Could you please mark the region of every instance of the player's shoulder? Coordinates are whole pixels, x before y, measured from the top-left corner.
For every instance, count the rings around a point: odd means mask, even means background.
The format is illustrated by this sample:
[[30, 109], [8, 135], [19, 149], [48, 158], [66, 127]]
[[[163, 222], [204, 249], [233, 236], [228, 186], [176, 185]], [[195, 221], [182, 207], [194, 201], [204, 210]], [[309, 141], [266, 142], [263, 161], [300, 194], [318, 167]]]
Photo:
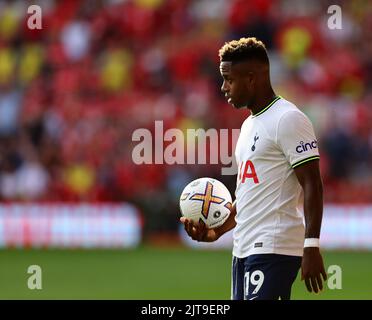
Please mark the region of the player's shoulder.
[[297, 106], [293, 103], [280, 96], [279, 95], [275, 102], [266, 109], [265, 109], [256, 115], [252, 115], [247, 119], [256, 119], [265, 123], [272, 123], [280, 120], [281, 117], [286, 114], [292, 112], [301, 112]]
[[278, 107], [273, 111], [275, 111], [275, 115], [273, 115], [278, 123], [284, 124], [288, 123], [295, 124], [299, 124], [299, 125], [303, 122], [308, 122], [310, 121], [304, 112], [299, 109], [294, 103], [287, 100], [282, 97], [281, 98], [278, 102]]
[[271, 137], [275, 140], [277, 140], [278, 135], [287, 132], [295, 132], [299, 130], [307, 130], [311, 124], [311, 123], [307, 116], [293, 103], [280, 96], [280, 99], [270, 108], [270, 112], [262, 115], [259, 120], [261, 126], [263, 126], [270, 137]]
[[277, 100], [273, 106], [271, 106], [269, 110], [258, 117], [257, 120], [265, 129], [270, 136], [275, 137], [277, 136], [278, 128], [280, 126], [288, 126], [286, 125], [295, 126], [300, 126], [305, 120], [307, 122], [306, 117], [302, 111], [293, 103], [280, 96], [280, 99]]
[[278, 116], [283, 116], [284, 114], [296, 112], [302, 113], [302, 111], [292, 102], [282, 97], [280, 98], [282, 99], [278, 100], [278, 106], [275, 110]]
[[243, 122], [242, 127], [243, 128], [247, 127], [253, 122], [258, 125], [263, 126], [269, 135], [276, 135], [279, 124], [282, 126], [286, 126], [288, 124], [291, 126], [300, 126], [305, 123], [309, 123], [310, 121], [306, 115], [293, 103], [279, 95], [279, 99], [277, 99], [273, 105], [258, 116], [256, 115], [251, 115]]

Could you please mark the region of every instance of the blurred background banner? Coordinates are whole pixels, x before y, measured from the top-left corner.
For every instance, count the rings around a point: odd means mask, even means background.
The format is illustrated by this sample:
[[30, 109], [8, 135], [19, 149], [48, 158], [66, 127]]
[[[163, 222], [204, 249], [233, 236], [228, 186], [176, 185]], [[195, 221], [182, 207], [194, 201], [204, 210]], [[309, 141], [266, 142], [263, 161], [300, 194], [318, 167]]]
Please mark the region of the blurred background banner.
[[[322, 248], [326, 250], [339, 249], [350, 249], [354, 250], [359, 249], [368, 250], [372, 250], [372, 205], [352, 205], [348, 206], [338, 205], [326, 205], [324, 208], [324, 216], [322, 224], [322, 229], [320, 243]], [[224, 235], [214, 243], [202, 243], [196, 242], [191, 239], [187, 235], [183, 228], [180, 228], [180, 235], [184, 243], [188, 246], [195, 248], [200, 248], [204, 249], [209, 248], [217, 249], [224, 248], [231, 248], [233, 243], [232, 231]]]
[[102, 248], [132, 248], [138, 246], [141, 239], [141, 220], [136, 208], [128, 204], [114, 205], [95, 205], [55, 204], [33, 205], [11, 204], [9, 205], [0, 205], [0, 247], [17, 248], [89, 248], [95, 247]]

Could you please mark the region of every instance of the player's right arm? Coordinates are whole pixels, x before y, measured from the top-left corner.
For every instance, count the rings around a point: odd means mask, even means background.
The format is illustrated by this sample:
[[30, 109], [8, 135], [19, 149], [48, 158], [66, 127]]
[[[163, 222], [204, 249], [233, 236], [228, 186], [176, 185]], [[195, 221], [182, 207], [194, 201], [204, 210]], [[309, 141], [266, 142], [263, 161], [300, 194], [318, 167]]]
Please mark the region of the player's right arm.
[[204, 223], [196, 223], [191, 220], [184, 217], [180, 218], [181, 223], [183, 223], [186, 231], [189, 236], [194, 240], [204, 242], [212, 242], [217, 240], [221, 236], [235, 227], [236, 223], [235, 219], [236, 213], [236, 201], [232, 204], [232, 208], [229, 216], [224, 223], [219, 227], [212, 229], [207, 228]]

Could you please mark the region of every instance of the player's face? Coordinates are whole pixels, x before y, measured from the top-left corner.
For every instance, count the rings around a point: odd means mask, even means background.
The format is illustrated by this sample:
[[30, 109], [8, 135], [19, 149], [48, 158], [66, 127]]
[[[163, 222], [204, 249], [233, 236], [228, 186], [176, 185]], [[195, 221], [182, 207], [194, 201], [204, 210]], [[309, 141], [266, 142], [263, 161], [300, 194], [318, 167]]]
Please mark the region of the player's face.
[[228, 103], [232, 104], [235, 108], [249, 107], [252, 103], [253, 97], [253, 89], [246, 77], [241, 74], [241, 72], [238, 72], [239, 65], [232, 65], [231, 62], [227, 62], [223, 61], [220, 65], [220, 72], [224, 80], [221, 89], [228, 101]]

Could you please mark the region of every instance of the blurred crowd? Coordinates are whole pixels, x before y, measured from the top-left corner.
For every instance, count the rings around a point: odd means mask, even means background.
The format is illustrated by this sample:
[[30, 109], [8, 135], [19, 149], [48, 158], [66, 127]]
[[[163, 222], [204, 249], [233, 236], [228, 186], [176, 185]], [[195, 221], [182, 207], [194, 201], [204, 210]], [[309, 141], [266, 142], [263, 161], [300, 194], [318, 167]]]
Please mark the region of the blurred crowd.
[[[248, 111], [237, 111], [227, 104], [219, 89], [222, 83], [218, 68], [218, 50], [225, 41], [253, 35], [265, 42], [270, 55], [273, 84], [276, 93], [297, 104], [313, 121], [320, 145], [322, 171], [325, 187], [325, 203], [371, 203], [372, 196], [372, 3], [368, 1], [328, 1], [214, 0], [120, 0], [8, 1], [0, 0], [0, 198], [1, 202], [24, 201], [58, 202], [63, 201], [113, 202], [128, 201], [140, 206], [150, 230], [168, 230], [178, 227], [178, 197], [183, 187], [196, 177], [212, 176], [224, 182], [233, 193], [236, 176], [221, 176], [221, 165], [161, 165], [157, 164], [135, 165], [132, 160], [132, 133], [139, 128], [147, 128], [153, 133], [155, 120], [163, 120], [165, 128], [239, 128], [243, 120], [249, 115]], [[42, 30], [30, 30], [27, 25], [27, 7], [37, 3], [42, 9]], [[342, 30], [329, 29], [327, 7], [338, 3], [342, 9]]]

